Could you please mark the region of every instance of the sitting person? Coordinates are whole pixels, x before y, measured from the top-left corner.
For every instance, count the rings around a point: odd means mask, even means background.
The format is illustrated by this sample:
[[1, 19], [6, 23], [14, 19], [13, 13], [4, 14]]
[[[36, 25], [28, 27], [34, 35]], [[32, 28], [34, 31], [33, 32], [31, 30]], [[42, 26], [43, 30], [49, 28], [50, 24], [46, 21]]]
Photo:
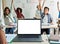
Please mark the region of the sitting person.
[[13, 2], [15, 1], [12, 0], [12, 5], [16, 14], [18, 20], [19, 19], [24, 19], [24, 15], [22, 13], [22, 8], [18, 7], [17, 9], [15, 8]]
[[36, 11], [34, 19], [35, 17], [36, 19], [39, 18], [37, 19], [41, 18], [41, 11], [42, 13], [41, 8], [43, 8], [45, 1], [45, 0], [44, 1], [41, 7], [41, 0], [39, 0], [39, 5], [37, 5], [37, 10]]
[[[59, 2], [57, 2], [57, 7], [59, 14], [58, 13], [58, 18], [60, 18], [60, 11], [59, 6]], [[58, 20], [58, 24], [59, 24], [60, 24], [60, 20]], [[58, 33], [60, 34], [60, 28], [59, 29]], [[59, 27], [60, 27], [60, 26], [58, 25]]]
[[[14, 26], [14, 18], [12, 17], [10, 9], [7, 7], [5, 7], [4, 12], [4, 19], [5, 25], [12, 26]], [[13, 34], [15, 28], [13, 27], [11, 28], [6, 28], [5, 31], [6, 34]]]
[[17, 9], [14, 8], [15, 11], [17, 15], [18, 20], [19, 19], [24, 19], [24, 15], [22, 13], [22, 9], [18, 7]]
[[[53, 21], [51, 15], [49, 13], [49, 8], [48, 7], [44, 7], [44, 11], [41, 15], [42, 19], [42, 23], [48, 24], [47, 23], [53, 24], [52, 21]], [[41, 34], [43, 34], [43, 32], [47, 32], [45, 33], [48, 34], [50, 33], [50, 29], [41, 29]]]

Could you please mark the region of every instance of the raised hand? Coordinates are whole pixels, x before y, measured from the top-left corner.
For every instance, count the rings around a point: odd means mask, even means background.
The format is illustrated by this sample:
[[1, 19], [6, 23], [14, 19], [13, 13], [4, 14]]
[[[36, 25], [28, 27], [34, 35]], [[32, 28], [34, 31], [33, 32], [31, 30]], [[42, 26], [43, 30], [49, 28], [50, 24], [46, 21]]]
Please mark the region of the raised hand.
[[44, 0], [42, 6], [43, 9], [44, 4], [46, 0]]
[[13, 4], [13, 0], [12, 0], [12, 4]]
[[57, 7], [59, 12], [60, 11], [59, 8], [59, 2], [57, 2]]
[[[40, 9], [42, 9], [46, 0], [39, 0], [38, 0], [39, 2]], [[42, 7], [41, 4], [42, 1], [43, 1]]]
[[42, 0], [38, 0], [40, 4], [42, 1]]

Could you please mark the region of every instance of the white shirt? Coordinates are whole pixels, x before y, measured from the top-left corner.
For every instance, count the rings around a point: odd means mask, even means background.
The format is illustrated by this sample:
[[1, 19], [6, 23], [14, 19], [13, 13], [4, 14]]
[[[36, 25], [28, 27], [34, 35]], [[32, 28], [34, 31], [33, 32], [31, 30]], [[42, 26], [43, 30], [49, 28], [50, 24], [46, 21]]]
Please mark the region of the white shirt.
[[40, 10], [36, 10], [35, 16], [36, 14], [37, 16], [35, 17], [41, 17]]
[[46, 14], [45, 17], [43, 19], [43, 23], [48, 23], [48, 16]]

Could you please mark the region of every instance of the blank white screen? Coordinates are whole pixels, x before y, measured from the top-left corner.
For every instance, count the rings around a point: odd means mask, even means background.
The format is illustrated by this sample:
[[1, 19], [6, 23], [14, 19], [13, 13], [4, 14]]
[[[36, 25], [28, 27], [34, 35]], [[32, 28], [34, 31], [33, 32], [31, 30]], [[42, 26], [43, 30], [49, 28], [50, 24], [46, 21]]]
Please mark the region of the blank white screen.
[[40, 29], [41, 31], [40, 24], [40, 20], [18, 20], [18, 34], [40, 34]]

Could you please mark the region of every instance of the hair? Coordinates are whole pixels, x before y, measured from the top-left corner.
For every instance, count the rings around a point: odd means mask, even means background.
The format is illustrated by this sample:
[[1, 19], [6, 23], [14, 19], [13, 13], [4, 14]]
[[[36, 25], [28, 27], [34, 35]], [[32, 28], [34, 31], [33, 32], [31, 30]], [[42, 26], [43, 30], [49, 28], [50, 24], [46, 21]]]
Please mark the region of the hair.
[[38, 4], [37, 7], [35, 8], [38, 8]]
[[48, 7], [44, 7], [44, 11], [46, 9], [48, 9], [49, 12], [49, 8]]
[[19, 9], [21, 14], [22, 12], [22, 8], [20, 8], [18, 7], [16, 11], [19, 12]]
[[4, 12], [4, 16], [6, 16], [6, 9], [8, 9], [10, 14], [10, 12], [11, 12], [9, 8], [10, 7], [5, 7]]

